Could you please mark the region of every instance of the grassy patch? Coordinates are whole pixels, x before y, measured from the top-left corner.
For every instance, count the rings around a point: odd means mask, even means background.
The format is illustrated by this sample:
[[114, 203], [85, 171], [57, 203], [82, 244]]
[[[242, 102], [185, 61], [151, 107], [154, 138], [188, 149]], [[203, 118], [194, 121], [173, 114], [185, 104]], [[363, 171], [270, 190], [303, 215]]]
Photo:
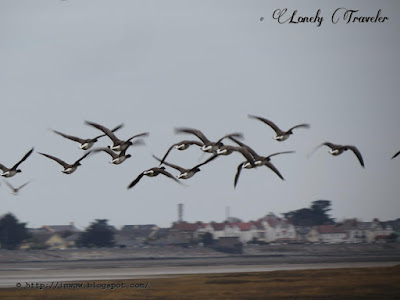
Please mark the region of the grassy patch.
[[[113, 299], [117, 300], [128, 299], [400, 299], [400, 267], [377, 267], [375, 268], [360, 268], [338, 269], [308, 270], [282, 271], [250, 273], [215, 274], [188, 275], [160, 278], [106, 281], [96, 281], [97, 288], [88, 288], [88, 284], [94, 281], [82, 282], [85, 288], [67, 289], [20, 289], [12, 288], [0, 289], [0, 300], [21, 299], [43, 300], [50, 299]], [[137, 286], [148, 283], [147, 288], [140, 287], [138, 288], [130, 287], [131, 283]], [[112, 284], [120, 287], [111, 289]], [[123, 282], [126, 288], [120, 288]]]

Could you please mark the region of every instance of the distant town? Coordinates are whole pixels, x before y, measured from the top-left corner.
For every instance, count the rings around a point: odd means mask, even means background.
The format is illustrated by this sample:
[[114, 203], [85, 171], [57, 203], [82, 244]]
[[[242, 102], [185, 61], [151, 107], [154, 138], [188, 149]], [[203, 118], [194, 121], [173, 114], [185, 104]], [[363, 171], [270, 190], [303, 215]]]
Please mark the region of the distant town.
[[118, 229], [108, 224], [106, 220], [96, 220], [84, 231], [77, 229], [72, 222], [66, 225], [44, 225], [39, 228], [24, 228], [25, 224], [20, 222], [11, 214], [4, 215], [0, 219], [0, 246], [4, 249], [50, 249], [48, 250], [88, 247], [110, 247], [125, 248], [155, 246], [180, 246], [185, 247], [196, 246], [213, 247], [217, 249], [238, 249], [239, 254], [241, 246], [248, 244], [317, 244], [362, 243], [381, 243], [400, 242], [400, 219], [385, 221], [381, 221], [376, 218], [368, 222], [361, 221], [356, 219], [347, 219], [336, 222], [328, 216], [330, 201], [324, 200], [313, 201], [310, 208], [306, 208], [284, 214], [280, 217], [271, 212], [253, 221], [244, 222], [238, 218], [230, 217], [228, 213], [225, 222], [197, 222], [191, 223], [183, 221], [183, 204], [178, 204], [178, 219], [168, 228], [161, 228], [154, 224], [140, 225], [126, 225]]

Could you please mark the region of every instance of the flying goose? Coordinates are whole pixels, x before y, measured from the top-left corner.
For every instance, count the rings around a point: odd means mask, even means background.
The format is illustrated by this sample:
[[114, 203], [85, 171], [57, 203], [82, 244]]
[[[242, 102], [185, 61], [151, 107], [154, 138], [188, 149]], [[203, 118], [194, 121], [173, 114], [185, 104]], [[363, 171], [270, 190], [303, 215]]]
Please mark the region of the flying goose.
[[[106, 134], [99, 135], [93, 138], [89, 139], [85, 139], [69, 135], [65, 134], [55, 130], [53, 130], [53, 132], [63, 137], [79, 143], [80, 143], [79, 148], [83, 150], [87, 150], [91, 148], [98, 140], [101, 137], [105, 136]], [[111, 130], [111, 132], [114, 132], [118, 130], [124, 126], [123, 124], [120, 125]]]
[[392, 159], [396, 157], [400, 154], [400, 151], [399, 151], [393, 155]]
[[[106, 146], [108, 147], [99, 148], [92, 150], [93, 153], [102, 151], [108, 153], [112, 158], [113, 159], [109, 162], [116, 165], [120, 164], [126, 160], [127, 159], [131, 157], [131, 154], [126, 154], [126, 150], [128, 149], [125, 149], [121, 151], [118, 154], [112, 150], [111, 150], [110, 146]], [[133, 142], [132, 141], [132, 145], [135, 145], [144, 144], [143, 140], [140, 139]]]
[[[176, 177], [179, 179], [186, 179], [190, 178], [198, 172], [200, 171], [199, 167], [206, 164], [211, 161], [215, 159], [219, 155], [213, 155], [205, 161], [189, 169], [186, 169], [176, 165], [169, 163], [165, 161], [162, 162], [164, 164], [179, 171], [181, 173]], [[162, 160], [153, 155], [154, 158], [161, 162], [162, 161]]]
[[310, 125], [308, 124], [301, 124], [294, 126], [288, 130], [286, 131], [281, 130], [276, 124], [269, 120], [264, 118], [252, 115], [248, 115], [249, 118], [254, 118], [259, 120], [270, 126], [275, 132], [276, 134], [274, 137], [275, 140], [279, 141], [283, 141], [289, 138], [290, 135], [293, 134], [292, 130], [298, 128], [310, 128]]
[[201, 150], [205, 152], [211, 153], [215, 153], [217, 149], [218, 149], [222, 146], [223, 146], [222, 140], [228, 137], [233, 137], [242, 138], [242, 134], [240, 133], [236, 133], [228, 134], [224, 136], [217, 141], [216, 142], [212, 142], [206, 138], [206, 136], [200, 131], [195, 129], [187, 128], [176, 128], [175, 131], [177, 133], [186, 133], [193, 134], [199, 138], [202, 141], [203, 145], [201, 146]]
[[215, 152], [219, 155], [229, 155], [234, 152], [239, 152], [245, 157], [247, 161], [252, 167], [256, 167], [253, 156], [250, 153], [245, 147], [239, 147], [228, 145], [224, 145], [222, 146]]
[[[243, 143], [232, 137], [229, 138], [240, 146], [244, 148], [253, 156], [256, 167], [264, 165], [267, 162], [269, 162], [271, 157], [277, 155], [282, 154], [295, 153], [295, 151], [284, 151], [271, 154], [267, 156], [261, 156], [256, 153], [251, 147]], [[243, 167], [248, 169], [253, 168], [251, 164], [247, 162], [246, 161]]]
[[27, 152], [23, 158], [18, 162], [10, 169], [1, 164], [0, 163], [0, 168], [2, 171], [2, 172], [1, 176], [6, 177], [11, 177], [18, 173], [23, 172], [19, 169], [17, 169], [20, 164], [30, 156], [34, 149], [33, 147], [31, 150]]
[[326, 142], [316, 147], [315, 151], [321, 147], [323, 146], [327, 146], [330, 148], [329, 153], [335, 156], [337, 156], [343, 153], [344, 151], [351, 150], [355, 155], [359, 161], [362, 167], [366, 167], [364, 166], [364, 162], [362, 156], [360, 152], [355, 146], [349, 145], [339, 145], [328, 142]]
[[21, 189], [29, 183], [31, 182], [29, 181], [20, 186], [16, 188], [12, 186], [9, 182], [5, 181], [4, 181], [6, 184], [11, 190], [14, 195], [17, 195], [20, 189]]
[[124, 141], [117, 138], [113, 132], [107, 128], [101, 125], [92, 122], [86, 121], [85, 122], [85, 123], [94, 127], [102, 131], [112, 140], [113, 144], [110, 148], [115, 151], [121, 151], [125, 150], [130, 146], [132, 145], [131, 139], [142, 136], [148, 136], [149, 134], [148, 132], [142, 133], [135, 135]]
[[126, 154], [126, 149], [117, 154], [117, 153], [110, 149], [110, 146], [106, 146], [108, 147], [94, 149], [93, 152], [93, 153], [102, 151], [108, 153], [112, 158], [112, 159], [109, 163], [117, 165], [122, 163], [123, 162], [127, 159], [131, 157], [131, 154]]
[[138, 177], [129, 184], [128, 189], [132, 188], [133, 187], [139, 182], [142, 177], [146, 175], [146, 176], [153, 177], [157, 176], [160, 174], [162, 174], [168, 177], [181, 184], [178, 179], [176, 179], [173, 175], [166, 171], [165, 172], [165, 167], [156, 167], [143, 171], [140, 175], [139, 173]]
[[[263, 165], [271, 169], [277, 176], [283, 180], [285, 179], [283, 177], [277, 168], [269, 161], [271, 157], [276, 155], [289, 153], [293, 153], [296, 151], [285, 151], [274, 153], [270, 155], [264, 157], [259, 155], [249, 146], [231, 137], [229, 138], [240, 146], [247, 149], [249, 153], [253, 156], [256, 167], [263, 166]], [[235, 176], [234, 183], [234, 187], [236, 187], [242, 168], [250, 169], [254, 167], [248, 162], [244, 162], [240, 164], [239, 164], [237, 168], [237, 172]]]
[[40, 152], [38, 153], [53, 160], [57, 162], [64, 167], [64, 170], [61, 171], [66, 174], [70, 174], [72, 173], [81, 165], [80, 162], [81, 161], [88, 156], [91, 152], [90, 150], [89, 152], [85, 153], [82, 157], [72, 164], [69, 164], [58, 158], [47, 154], [41, 153]]
[[200, 141], [185, 140], [171, 145], [163, 157], [160, 161], [160, 165], [162, 164], [172, 149], [174, 148], [181, 151], [185, 150], [190, 147], [188, 146], [194, 145], [203, 146], [203, 143], [199, 142]]

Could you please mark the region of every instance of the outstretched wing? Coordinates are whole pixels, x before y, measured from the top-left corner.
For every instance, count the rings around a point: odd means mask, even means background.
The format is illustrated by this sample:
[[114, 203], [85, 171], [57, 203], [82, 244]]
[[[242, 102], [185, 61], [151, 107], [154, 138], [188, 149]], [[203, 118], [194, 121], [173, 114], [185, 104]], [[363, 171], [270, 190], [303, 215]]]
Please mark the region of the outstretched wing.
[[210, 142], [200, 130], [198, 130], [190, 128], [176, 128], [175, 131], [177, 133], [188, 133], [193, 134], [199, 138], [204, 144], [209, 143], [211, 143]]
[[74, 164], [77, 164], [78, 163], [88, 156], [91, 152], [92, 151], [88, 151], [88, 152], [84, 154], [81, 158], [77, 160]]
[[170, 152], [174, 147], [176, 144], [173, 145], [169, 147], [169, 148], [163, 157], [160, 161], [160, 165], [162, 164]]
[[15, 170], [19, 165], [20, 164], [28, 158], [32, 153], [34, 149], [33, 147], [30, 151], [28, 151], [22, 159], [11, 168]]
[[249, 118], [253, 118], [258, 119], [258, 120], [263, 122], [268, 125], [278, 134], [283, 131], [276, 125], [276, 124], [269, 120], [262, 117], [260, 117], [252, 115], [248, 115]]
[[295, 151], [282, 151], [284, 152], [279, 152], [271, 154], [270, 155], [265, 158], [267, 159], [271, 158], [270, 157], [282, 154], [291, 153], [295, 153]]
[[118, 154], [117, 154], [108, 147], [103, 147], [101, 148], [97, 148], [92, 150], [93, 153], [101, 152], [102, 151], [107, 153], [108, 154], [114, 159], [118, 157]]
[[393, 155], [392, 159], [396, 157], [400, 154], [400, 151], [399, 151]]
[[9, 188], [14, 191], [15, 189], [9, 182], [5, 181], [4, 181]]
[[[118, 142], [119, 140], [114, 134], [111, 130], [99, 124], [87, 121], [84, 122], [88, 125], [90, 125], [102, 131], [114, 142]], [[124, 124], [119, 125], [122, 127], [123, 125]]]
[[237, 184], [242, 168], [245, 163], [244, 161], [243, 163], [242, 163], [238, 165], [236, 174], [234, 180], [234, 187], [235, 189]]
[[19, 190], [26, 186], [26, 185], [30, 183], [30, 181], [27, 182], [18, 187], [17, 190]]
[[143, 136], [147, 136], [150, 134], [147, 132], [143, 132], [145, 133], [141, 133], [133, 136], [129, 138], [126, 142], [127, 142], [134, 138]]
[[83, 143], [85, 142], [85, 140], [81, 138], [70, 135], [65, 134], [61, 132], [55, 130], [51, 130], [55, 133], [63, 137], [71, 140], [76, 142]]
[[[120, 129], [124, 127], [124, 124], [123, 123], [119, 125], [112, 129], [111, 132], [115, 133], [114, 132], [119, 130]], [[103, 135], [99, 135], [91, 139], [91, 140], [95, 140], [101, 137], [106, 136], [106, 134], [101, 134]]]
[[159, 161], [161, 165], [162, 163], [179, 171], [182, 173], [186, 171], [187, 170], [181, 167], [165, 161], [163, 161], [154, 155], [153, 154], [153, 158], [154, 158]]
[[251, 147], [239, 141], [232, 137], [229, 137], [229, 139], [230, 139], [240, 146], [244, 148], [255, 158], [259, 156]]
[[177, 182], [177, 183], [182, 184], [180, 181], [171, 174], [165, 170], [160, 168], [155, 168], [158, 172], [172, 179]]
[[231, 137], [232, 138], [243, 138], [243, 134], [241, 133], [230, 133], [232, 134], [228, 134], [219, 139], [219, 140], [215, 142], [216, 144], [220, 143], [223, 139]]
[[197, 165], [192, 168], [193, 169], [197, 168], [210, 162], [219, 156], [220, 155], [214, 155], [212, 156], [205, 161]]
[[8, 168], [1, 164], [0, 165], [0, 169], [4, 172], [8, 171]]
[[46, 157], [55, 161], [61, 165], [65, 168], [69, 167], [69, 164], [68, 164], [62, 160], [58, 158], [51, 155], [46, 154], [38, 152], [40, 154]]
[[192, 145], [194, 144], [199, 146], [203, 146], [203, 143], [202, 143], [198, 141], [193, 141], [185, 140], [178, 143], [176, 143], [170, 146], [167, 151], [163, 157], [160, 161], [160, 165], [162, 164], [172, 149], [176, 146], [182, 144], [187, 144]]
[[359, 161], [362, 167], [366, 167], [364, 166], [364, 162], [361, 154], [359, 150], [354, 146], [347, 145], [343, 147], [349, 149], [355, 154]]
[[280, 172], [279, 171], [271, 162], [267, 161], [266, 163], [265, 161], [265, 166], [266, 166], [272, 170], [275, 174], [283, 180], [284, 180], [284, 179]]
[[137, 178], [131, 182], [127, 188], [129, 189], [135, 186], [140, 180], [144, 175], [143, 171], [141, 174], [139, 174]]
[[294, 129], [299, 128], [310, 128], [310, 125], [305, 123], [301, 124], [294, 126], [287, 131], [289, 132]]

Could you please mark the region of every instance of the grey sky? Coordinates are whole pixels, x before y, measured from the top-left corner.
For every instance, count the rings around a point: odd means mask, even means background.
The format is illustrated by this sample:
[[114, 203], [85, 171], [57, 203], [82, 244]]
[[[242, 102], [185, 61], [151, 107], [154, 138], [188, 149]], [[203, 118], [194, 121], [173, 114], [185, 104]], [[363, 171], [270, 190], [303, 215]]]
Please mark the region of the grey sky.
[[[399, 3], [395, 1], [308, 1], [152, 1], [2, 0], [0, 4], [0, 68], [1, 134], [0, 163], [12, 167], [33, 145], [36, 152], [21, 165], [22, 173], [8, 180], [15, 186], [33, 180], [16, 198], [3, 183], [0, 187], [1, 213], [11, 212], [31, 227], [47, 224], [63, 224], [74, 221], [81, 229], [97, 218], [108, 218], [113, 225], [154, 223], [165, 227], [177, 219], [177, 203], [184, 203], [186, 221], [223, 221], [226, 206], [230, 206], [231, 215], [247, 220], [259, 218], [269, 212], [281, 213], [308, 206], [312, 200], [325, 199], [332, 200], [332, 216], [338, 219], [345, 217], [392, 219], [400, 217], [400, 159], [389, 160], [400, 149], [399, 128], [400, 60]], [[227, 133], [240, 131], [245, 135], [245, 142], [261, 154], [296, 149], [296, 154], [274, 157], [273, 162], [287, 180], [282, 181], [267, 168], [243, 170], [237, 189], [232, 188], [237, 165], [244, 159], [238, 154], [222, 157], [203, 167], [201, 172], [181, 186], [166, 177], [144, 178], [131, 191], [125, 188], [142, 171], [157, 165], [151, 154], [162, 156], [171, 144], [192, 137], [188, 135], [175, 135], [173, 129], [181, 126], [197, 128], [212, 140]], [[134, 156], [119, 166], [109, 164], [110, 157], [103, 153], [89, 157], [73, 175], [62, 174], [60, 164], [38, 155], [36, 151], [48, 153], [72, 163], [83, 154], [77, 144], [52, 133], [49, 128], [81, 137], [94, 137], [99, 131], [84, 124], [85, 119], [110, 127], [126, 123], [117, 135], [123, 138], [145, 131], [151, 132], [145, 146], [129, 150]], [[332, 24], [330, 18], [334, 10], [340, 7], [360, 10], [359, 15], [375, 16], [379, 8], [390, 20], [379, 24]], [[314, 24], [278, 24], [271, 16], [276, 8], [298, 9], [300, 15], [313, 16], [319, 8], [324, 20], [319, 28]], [[247, 118], [248, 113], [271, 119], [284, 129], [303, 122], [311, 123], [311, 129], [298, 129], [290, 139], [281, 143], [272, 140], [273, 131], [263, 123]], [[334, 158], [323, 147], [309, 159], [306, 154], [323, 141], [356, 145], [363, 155], [366, 167], [362, 168], [351, 151]], [[196, 146], [184, 151], [172, 151], [167, 161], [190, 168], [206, 157]], [[98, 145], [110, 144], [104, 137]]]

